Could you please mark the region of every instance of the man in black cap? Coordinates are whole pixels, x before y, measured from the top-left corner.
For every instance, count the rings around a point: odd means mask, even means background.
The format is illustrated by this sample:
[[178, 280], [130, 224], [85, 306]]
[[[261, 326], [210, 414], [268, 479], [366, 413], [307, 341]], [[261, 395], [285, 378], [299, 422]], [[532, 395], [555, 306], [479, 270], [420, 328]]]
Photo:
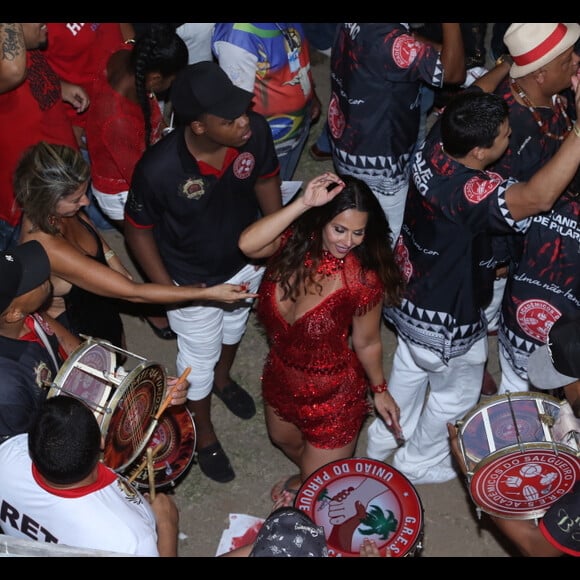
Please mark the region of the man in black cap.
[[[264, 117], [249, 110], [253, 94], [235, 86], [216, 62], [203, 61], [188, 66], [179, 73], [172, 86], [170, 97], [179, 126], [144, 154], [135, 169], [125, 209], [125, 237], [132, 252], [150, 280], [158, 283], [209, 286], [224, 282], [245, 283], [251, 292], [256, 292], [263, 274], [263, 268], [250, 263], [237, 247], [240, 233], [261, 214], [269, 214], [281, 207], [279, 165], [270, 128]], [[177, 371], [179, 375], [190, 366], [188, 405], [196, 420], [197, 459], [203, 473], [215, 481], [228, 482], [236, 476], [215, 432], [211, 420], [211, 396], [214, 392], [236, 416], [247, 420], [255, 414], [255, 404], [251, 396], [231, 378], [230, 373], [239, 344], [245, 331], [251, 304], [243, 302], [234, 305], [188, 304], [167, 309], [171, 328], [178, 335]]]
[[17, 434], [26, 432], [32, 416], [39, 405], [45, 398], [50, 384], [56, 375], [64, 359], [81, 341], [61, 324], [46, 314], [41, 315], [38, 311], [51, 295], [50, 266], [47, 254], [39, 242], [30, 241], [0, 254], [0, 357], [0, 372], [2, 379], [0, 390], [0, 441]]
[[[509, 519], [488, 515], [496, 525], [515, 545], [524, 556], [560, 556], [565, 555], [580, 556], [580, 481], [576, 481], [573, 488], [550, 506], [538, 524], [532, 519]], [[543, 390], [556, 390], [562, 388], [566, 398], [572, 409], [577, 429], [580, 413], [580, 318], [563, 315], [551, 326], [547, 343], [537, 348], [529, 357], [527, 371], [530, 382], [535, 386]], [[456, 427], [448, 423], [448, 429], [452, 452], [463, 472], [467, 473], [465, 463], [459, 447]]]

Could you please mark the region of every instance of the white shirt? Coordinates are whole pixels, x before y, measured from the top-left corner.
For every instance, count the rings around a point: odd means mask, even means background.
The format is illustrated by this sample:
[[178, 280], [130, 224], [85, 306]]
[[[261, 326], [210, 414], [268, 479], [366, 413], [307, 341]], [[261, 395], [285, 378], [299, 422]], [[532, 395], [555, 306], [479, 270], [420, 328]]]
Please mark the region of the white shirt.
[[0, 445], [0, 527], [7, 536], [63, 544], [70, 546], [118, 552], [131, 555], [158, 556], [155, 516], [147, 500], [130, 484], [125, 479], [103, 464], [99, 464], [98, 480], [93, 484], [74, 489], [58, 489], [49, 487], [41, 480], [35, 477], [28, 451], [27, 434], [12, 437]]

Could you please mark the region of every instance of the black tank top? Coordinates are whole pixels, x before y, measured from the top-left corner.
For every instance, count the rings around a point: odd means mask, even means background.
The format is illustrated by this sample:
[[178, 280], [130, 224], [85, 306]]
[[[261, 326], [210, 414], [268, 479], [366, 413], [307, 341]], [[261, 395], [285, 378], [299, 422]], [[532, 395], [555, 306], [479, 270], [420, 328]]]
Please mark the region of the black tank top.
[[[77, 335], [82, 334], [95, 338], [107, 340], [121, 348], [125, 348], [122, 340], [123, 332], [123, 326], [119, 311], [119, 301], [115, 299], [98, 295], [73, 285], [70, 291], [64, 298], [66, 307], [66, 311], [58, 317], [59, 321]], [[102, 264], [107, 265], [102, 243], [97, 231], [87, 222], [78, 215], [77, 220], [93, 235], [97, 244], [97, 256], [88, 256]]]

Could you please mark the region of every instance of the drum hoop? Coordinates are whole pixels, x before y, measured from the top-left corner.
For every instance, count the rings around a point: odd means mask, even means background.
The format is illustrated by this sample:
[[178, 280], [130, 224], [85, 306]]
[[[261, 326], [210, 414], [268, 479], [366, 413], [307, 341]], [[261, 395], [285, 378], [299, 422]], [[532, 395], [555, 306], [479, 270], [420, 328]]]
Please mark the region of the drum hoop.
[[[469, 433], [469, 428], [477, 418], [481, 418], [483, 422], [486, 411], [489, 418], [493, 410], [497, 408], [499, 403], [510, 406], [519, 403], [528, 403], [537, 404], [540, 400], [545, 413], [550, 405], [561, 410], [562, 403], [559, 399], [543, 393], [525, 392], [518, 392], [510, 395], [498, 395], [491, 397], [486, 401], [479, 404], [473, 409], [461, 420], [456, 423], [458, 431], [458, 438], [461, 452], [465, 460], [475, 464], [479, 464], [491, 455], [511, 446], [511, 444], [500, 448], [481, 457], [478, 455], [473, 455], [475, 450], [466, 443], [467, 435], [474, 436], [478, 433], [474, 432]], [[539, 409], [536, 408], [538, 421], [540, 420]], [[543, 426], [544, 434], [548, 428]], [[533, 440], [531, 443], [540, 443]], [[473, 438], [469, 440], [473, 443]]]
[[[527, 442], [522, 444], [525, 448], [523, 453], [519, 444], [507, 446], [488, 456], [477, 465], [472, 474], [468, 474], [469, 492], [474, 503], [484, 512], [505, 519], [534, 519], [542, 516], [559, 495], [549, 502], [544, 498], [542, 507], [531, 507], [526, 511], [503, 511], [489, 507], [476, 499], [480, 495], [475, 491], [478, 487], [481, 479], [487, 470], [500, 460], [506, 461], [511, 456], [515, 458], [526, 453], [550, 453], [556, 456], [563, 455], [570, 463], [576, 467], [576, 476], [570, 484], [570, 489], [580, 472], [580, 463], [578, 459], [579, 452], [574, 453], [570, 447], [556, 442]], [[525, 504], [525, 499], [515, 500]], [[494, 471], [494, 479], [499, 475]]]
[[516, 452], [521, 452], [523, 447], [526, 452], [531, 451], [546, 452], [553, 451], [555, 455], [562, 453], [576, 458], [580, 458], [580, 451], [576, 452], [570, 447], [558, 442], [534, 441], [521, 443], [521, 446], [517, 444], [510, 445], [500, 449], [481, 460], [474, 471], [474, 473], [495, 461]]
[[104, 457], [107, 458], [107, 444], [109, 440], [109, 432], [110, 424], [117, 409], [127, 392], [144, 372], [156, 367], [161, 371], [163, 382], [163, 388], [154, 399], [154, 404], [149, 416], [143, 428], [143, 435], [142, 439], [135, 447], [132, 454], [126, 459], [122, 465], [108, 465], [116, 471], [122, 471], [128, 467], [141, 453], [155, 430], [157, 422], [154, 418], [164, 398], [166, 389], [166, 376], [164, 367], [155, 361], [145, 361], [140, 363], [125, 376], [115, 392], [108, 406], [111, 412], [106, 413], [102, 423], [101, 431], [105, 439], [105, 448]]
[[[103, 395], [99, 401], [90, 401], [90, 405], [87, 400], [72, 392], [64, 391], [66, 381], [70, 376], [73, 370], [79, 370], [75, 365], [92, 349], [96, 347], [100, 347], [107, 351], [106, 346], [112, 343], [102, 340], [89, 339], [78, 346], [71, 352], [61, 366], [54, 378], [52, 384], [47, 393], [47, 398], [49, 398], [63, 394], [71, 395], [85, 403], [95, 414], [97, 413], [104, 418], [105, 413], [102, 410], [109, 399], [111, 391], [111, 385], [105, 387]], [[109, 360], [109, 364], [108, 368], [98, 370], [111, 375], [115, 374], [115, 357], [111, 356]], [[99, 423], [101, 425], [102, 419]]]
[[422, 548], [421, 543], [423, 536], [423, 506], [419, 494], [411, 482], [397, 469], [383, 462], [361, 457], [332, 461], [320, 468], [306, 479], [298, 491], [293, 506], [306, 512], [315, 523], [325, 528], [329, 551], [329, 555], [358, 556], [357, 552], [344, 551], [328, 542], [329, 531], [332, 527], [329, 520], [321, 510], [328, 501], [328, 486], [345, 478], [350, 482], [353, 478], [370, 479], [379, 482], [385, 489], [368, 502], [371, 508], [380, 509], [378, 497], [390, 492], [395, 496], [399, 505], [405, 502], [411, 508], [408, 513], [401, 513], [401, 520], [386, 540], [374, 538], [383, 557], [389, 547], [393, 557], [414, 555], [415, 551]]
[[[155, 366], [159, 367], [164, 375], [165, 375], [164, 367], [155, 361], [148, 361], [140, 363], [123, 378], [110, 400], [109, 407], [111, 408], [111, 412], [104, 417], [102, 426], [103, 434], [106, 434], [114, 411], [126, 394], [126, 393], [140, 375], [146, 370]], [[152, 420], [159, 408], [163, 400], [163, 396], [162, 396], [152, 410], [151, 419]]]
[[[193, 462], [196, 439], [196, 430], [193, 415], [185, 406], [181, 407], [170, 407], [162, 414], [144, 448], [142, 452], [126, 470], [124, 475], [130, 477], [133, 471], [137, 469], [145, 457], [146, 448], [155, 446], [153, 440], [156, 429], [169, 421], [173, 423], [173, 431], [180, 436], [178, 444], [180, 451], [186, 446], [190, 449], [188, 460], [180, 465], [171, 464], [173, 471], [171, 477], [160, 478], [158, 474], [165, 471], [165, 459], [163, 454], [166, 450], [162, 448], [158, 454], [158, 459], [154, 460], [155, 490], [162, 490], [168, 487], [174, 487], [187, 471]], [[138, 488], [149, 489], [148, 479], [146, 471], [142, 471], [133, 481]]]
[[505, 394], [486, 397], [486, 400], [480, 403], [465, 415], [457, 424], [462, 426], [475, 416], [479, 414], [482, 410], [492, 406], [496, 403], [502, 401], [506, 402], [510, 400], [523, 400], [540, 399], [560, 406], [561, 401], [555, 397], [545, 393], [541, 393], [526, 391], [513, 393]]

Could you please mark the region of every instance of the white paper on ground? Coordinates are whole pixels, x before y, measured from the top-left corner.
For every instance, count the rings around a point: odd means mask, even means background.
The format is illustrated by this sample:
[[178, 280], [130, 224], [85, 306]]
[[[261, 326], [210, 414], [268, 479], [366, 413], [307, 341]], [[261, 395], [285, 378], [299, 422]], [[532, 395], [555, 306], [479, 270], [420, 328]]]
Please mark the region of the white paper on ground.
[[254, 541], [265, 519], [243, 514], [229, 514], [229, 526], [222, 534], [216, 553], [216, 557]]

